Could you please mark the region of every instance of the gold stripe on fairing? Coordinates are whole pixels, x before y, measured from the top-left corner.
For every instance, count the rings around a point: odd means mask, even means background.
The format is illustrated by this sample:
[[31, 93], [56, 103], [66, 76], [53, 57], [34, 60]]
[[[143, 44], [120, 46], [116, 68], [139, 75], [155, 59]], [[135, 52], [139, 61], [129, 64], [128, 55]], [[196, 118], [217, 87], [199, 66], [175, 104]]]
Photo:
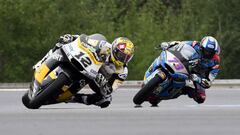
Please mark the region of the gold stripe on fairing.
[[62, 95], [61, 93], [57, 99], [58, 102], [62, 102], [65, 101], [70, 98], [73, 94], [68, 90], [69, 91], [65, 91]]
[[47, 66], [48, 65], [44, 64], [42, 65], [35, 71], [34, 76], [37, 81], [41, 84], [47, 74], [50, 70]]
[[78, 47], [82, 50], [83, 50], [90, 56], [91, 60], [93, 60], [94, 63], [98, 65], [103, 64], [103, 63], [96, 60], [96, 59], [90, 50], [83, 46], [80, 40], [80, 38], [77, 39], [78, 45]]
[[65, 85], [61, 88], [64, 93], [60, 94], [57, 99], [58, 102], [62, 102], [66, 100], [72, 96], [73, 95], [69, 90], [69, 86]]
[[54, 80], [58, 77], [56, 76], [54, 71], [52, 71], [49, 75], [51, 78], [52, 79]]
[[64, 92], [67, 91], [69, 88], [69, 86], [65, 85], [61, 88]]
[[145, 81], [147, 78], [146, 79], [146, 75], [145, 73], [143, 80]]
[[87, 41], [90, 45], [95, 46], [97, 46], [99, 42], [99, 40], [92, 39], [88, 39], [88, 41]]

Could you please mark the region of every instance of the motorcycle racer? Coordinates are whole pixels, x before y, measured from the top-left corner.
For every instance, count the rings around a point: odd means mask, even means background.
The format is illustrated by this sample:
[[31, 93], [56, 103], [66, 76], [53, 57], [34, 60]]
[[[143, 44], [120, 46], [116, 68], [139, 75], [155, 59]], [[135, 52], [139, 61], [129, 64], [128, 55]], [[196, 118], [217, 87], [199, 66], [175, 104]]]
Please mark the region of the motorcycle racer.
[[200, 41], [202, 42], [196, 41], [180, 41], [162, 42], [160, 47], [164, 50], [171, 48], [173, 46], [177, 45], [181, 43], [187, 44], [193, 47], [198, 53], [200, 57], [197, 66], [194, 67], [191, 72], [191, 76], [195, 88], [189, 87], [191, 86], [185, 86], [183, 89], [183, 93], [181, 94], [186, 94], [191, 98], [193, 98], [196, 102], [200, 104], [204, 102], [206, 98], [205, 89], [206, 89], [210, 88], [212, 83], [216, 77], [220, 70], [220, 55], [219, 57], [220, 51], [220, 46], [219, 46], [217, 41], [214, 37], [210, 36], [206, 36]]
[[[74, 35], [66, 34], [62, 36], [61, 35], [57, 43], [43, 58], [43, 59], [38, 62], [33, 68], [35, 70], [40, 70], [39, 67], [44, 64], [52, 71], [57, 65], [61, 63], [62, 54], [60, 50], [61, 47], [73, 41], [79, 37], [84, 45], [88, 46], [92, 52], [96, 55], [99, 61], [104, 63], [100, 69], [97, 76], [87, 83], [89, 86], [95, 93], [91, 94], [82, 94], [78, 93], [72, 96], [70, 100], [65, 102], [78, 103], [82, 103], [88, 105], [96, 105], [102, 108], [108, 107], [111, 102], [112, 98], [111, 93], [119, 87], [127, 77], [128, 73], [128, 66], [127, 68], [128, 62], [132, 59], [134, 52], [134, 45], [128, 38], [122, 37], [117, 38], [110, 44], [103, 35], [99, 34], [86, 35], [84, 34], [78, 35]], [[80, 89], [85, 86], [86, 82], [79, 82], [79, 86], [74, 87], [74, 89]]]

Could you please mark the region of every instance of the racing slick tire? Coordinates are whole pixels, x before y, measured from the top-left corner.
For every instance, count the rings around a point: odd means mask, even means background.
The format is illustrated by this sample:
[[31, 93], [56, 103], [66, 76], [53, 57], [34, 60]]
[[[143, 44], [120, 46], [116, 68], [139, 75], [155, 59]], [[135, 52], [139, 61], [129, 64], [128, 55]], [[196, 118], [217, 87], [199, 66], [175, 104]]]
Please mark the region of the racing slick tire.
[[152, 93], [158, 85], [159, 84], [162, 82], [159, 76], [156, 76], [154, 77], [145, 85], [143, 87], [139, 92], [138, 90], [138, 93], [134, 96], [133, 101], [136, 105], [140, 105], [145, 101], [147, 100], [150, 94], [152, 94]]
[[29, 96], [29, 91], [28, 91], [24, 94], [22, 98], [22, 102], [27, 108], [32, 109], [39, 109], [43, 103], [52, 97], [57, 91], [61, 89], [64, 85], [69, 83], [69, 81], [68, 77], [64, 74], [63, 73], [59, 75], [57, 79], [50, 84], [46, 89], [42, 90], [42, 92], [41, 92], [32, 99]]

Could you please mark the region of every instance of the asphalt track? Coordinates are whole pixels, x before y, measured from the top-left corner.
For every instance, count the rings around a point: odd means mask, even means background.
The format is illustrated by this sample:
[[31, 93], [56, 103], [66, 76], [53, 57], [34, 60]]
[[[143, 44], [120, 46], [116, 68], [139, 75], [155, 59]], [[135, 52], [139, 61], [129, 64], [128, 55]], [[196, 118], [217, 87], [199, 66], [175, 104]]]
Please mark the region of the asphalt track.
[[160, 102], [159, 107], [150, 107], [148, 103], [144, 104], [142, 108], [133, 108], [132, 98], [136, 91], [137, 90], [119, 90], [113, 94], [113, 102], [109, 108], [103, 109], [93, 106], [87, 106], [80, 104], [72, 104], [74, 103], [45, 106], [38, 110], [29, 110], [24, 107], [21, 102], [21, 97], [24, 93], [20, 91], [10, 91], [0, 92], [0, 135], [170, 135], [168, 134], [177, 135], [240, 135], [240, 90], [207, 90], [207, 101], [202, 105], [197, 104], [186, 96], [179, 97], [178, 99]]

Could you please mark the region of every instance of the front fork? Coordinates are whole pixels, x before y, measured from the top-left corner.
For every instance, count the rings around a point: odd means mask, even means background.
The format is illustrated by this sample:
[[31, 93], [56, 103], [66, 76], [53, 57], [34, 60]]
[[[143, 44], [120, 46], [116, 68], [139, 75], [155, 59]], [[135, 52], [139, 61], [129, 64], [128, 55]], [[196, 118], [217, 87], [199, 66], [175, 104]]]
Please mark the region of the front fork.
[[158, 102], [160, 101], [159, 96], [162, 91], [163, 93], [163, 89], [166, 89], [168, 86], [168, 74], [161, 70], [163, 69], [160, 68], [159, 68], [155, 69], [155, 70], [151, 72], [148, 70], [145, 75], [144, 77], [144, 81], [142, 87], [150, 81], [153, 77], [158, 76], [159, 76], [159, 79], [163, 80], [161, 81], [162, 83], [157, 86], [153, 92], [149, 97], [147, 100], [152, 104], [156, 103], [154, 102]]

